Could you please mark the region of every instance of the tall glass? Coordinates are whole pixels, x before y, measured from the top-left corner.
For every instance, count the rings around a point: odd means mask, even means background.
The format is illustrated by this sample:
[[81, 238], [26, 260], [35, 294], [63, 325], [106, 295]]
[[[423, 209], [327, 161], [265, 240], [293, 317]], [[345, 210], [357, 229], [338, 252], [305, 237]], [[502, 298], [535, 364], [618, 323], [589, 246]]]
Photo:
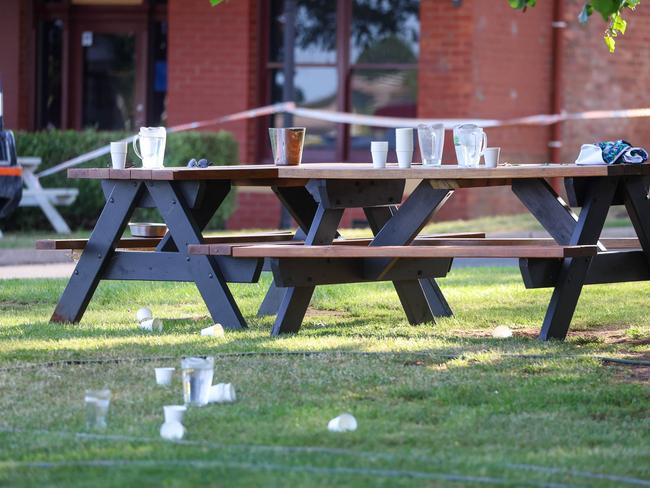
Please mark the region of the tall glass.
[[299, 165], [301, 162], [305, 138], [306, 128], [302, 127], [294, 127], [290, 128], [269, 128], [269, 133], [274, 161], [277, 166], [288, 166]]
[[207, 404], [209, 399], [209, 394], [214, 372], [214, 357], [188, 357], [181, 360], [183, 389], [184, 401], [186, 405], [202, 406]]
[[460, 167], [478, 167], [481, 158], [487, 146], [487, 136], [483, 129], [473, 124], [463, 124], [454, 128], [454, 142], [458, 163]]
[[418, 127], [418, 140], [421, 154], [422, 164], [426, 166], [441, 166], [442, 158], [444, 143], [445, 130], [443, 124], [436, 124], [432, 125], [420, 124]]
[[85, 394], [86, 424], [89, 429], [105, 429], [107, 426], [107, 416], [111, 397], [111, 393], [109, 389], [104, 389], [102, 390], [86, 390]]

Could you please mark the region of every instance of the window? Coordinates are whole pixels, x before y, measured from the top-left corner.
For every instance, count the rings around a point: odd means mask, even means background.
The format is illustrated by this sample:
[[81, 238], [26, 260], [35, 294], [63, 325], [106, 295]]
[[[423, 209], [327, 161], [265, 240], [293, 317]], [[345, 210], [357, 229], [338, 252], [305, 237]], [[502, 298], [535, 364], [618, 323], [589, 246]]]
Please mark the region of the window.
[[[352, 112], [357, 114], [415, 117], [417, 104], [417, 72], [419, 52], [419, 0], [297, 0], [294, 55], [296, 68], [294, 76], [295, 102], [303, 107]], [[370, 139], [393, 139], [392, 131], [360, 125], [351, 126], [296, 118], [293, 125], [309, 126], [304, 153], [310, 161], [336, 160], [367, 161]], [[269, 15], [271, 23], [268, 58], [266, 65], [269, 86], [267, 100], [273, 104], [282, 100], [283, 74], [283, 19], [284, 0], [271, 0]], [[268, 122], [273, 126], [283, 125], [282, 115], [278, 115]]]

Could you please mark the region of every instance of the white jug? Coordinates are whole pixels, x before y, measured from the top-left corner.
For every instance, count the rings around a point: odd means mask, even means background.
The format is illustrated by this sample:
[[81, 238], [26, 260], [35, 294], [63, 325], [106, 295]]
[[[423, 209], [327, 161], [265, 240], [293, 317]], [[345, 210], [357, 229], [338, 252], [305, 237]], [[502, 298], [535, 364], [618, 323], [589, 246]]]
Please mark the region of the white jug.
[[[133, 147], [136, 154], [142, 161], [142, 167], [151, 169], [162, 168], [163, 164], [166, 141], [166, 131], [165, 127], [141, 127], [138, 135], [136, 135], [133, 141]], [[137, 141], [141, 150], [138, 150], [138, 146]]]

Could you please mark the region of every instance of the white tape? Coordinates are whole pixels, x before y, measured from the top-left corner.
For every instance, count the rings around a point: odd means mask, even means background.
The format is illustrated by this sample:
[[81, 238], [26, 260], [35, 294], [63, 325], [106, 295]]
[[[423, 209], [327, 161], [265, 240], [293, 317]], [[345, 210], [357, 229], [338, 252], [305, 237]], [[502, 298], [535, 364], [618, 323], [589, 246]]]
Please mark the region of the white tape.
[[[217, 118], [177, 125], [167, 129], [168, 133], [180, 132], [213, 126], [219, 124], [285, 112], [305, 118], [336, 123], [392, 128], [401, 127], [415, 127], [420, 124], [443, 124], [447, 130], [459, 124], [470, 123], [478, 125], [484, 128], [491, 128], [522, 125], [534, 125], [545, 126], [571, 120], [587, 120], [650, 117], [650, 108], [644, 108], [620, 110], [606, 110], [548, 115], [536, 115], [503, 120], [493, 119], [420, 119], [378, 116], [312, 109], [297, 107], [294, 102], [283, 102], [231, 114]], [[71, 167], [81, 164], [110, 153], [110, 144], [56, 165], [37, 174], [39, 178], [57, 173]], [[122, 140], [129, 143], [133, 140], [133, 136]]]

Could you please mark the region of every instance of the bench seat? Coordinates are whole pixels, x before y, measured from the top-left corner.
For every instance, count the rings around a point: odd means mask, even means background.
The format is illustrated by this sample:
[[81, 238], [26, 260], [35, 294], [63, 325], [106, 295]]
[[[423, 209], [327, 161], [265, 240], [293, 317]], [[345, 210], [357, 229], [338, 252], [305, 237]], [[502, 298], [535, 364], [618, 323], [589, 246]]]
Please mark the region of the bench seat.
[[189, 254], [228, 256], [239, 258], [289, 258], [306, 259], [339, 258], [343, 259], [360, 258], [407, 258], [411, 259], [444, 258], [556, 258], [560, 259], [570, 257], [592, 256], [597, 253], [597, 246], [559, 246], [549, 239], [501, 239], [469, 238], [424, 238], [413, 241], [412, 245], [404, 246], [333, 245], [308, 246], [293, 244], [209, 244], [189, 246]]

